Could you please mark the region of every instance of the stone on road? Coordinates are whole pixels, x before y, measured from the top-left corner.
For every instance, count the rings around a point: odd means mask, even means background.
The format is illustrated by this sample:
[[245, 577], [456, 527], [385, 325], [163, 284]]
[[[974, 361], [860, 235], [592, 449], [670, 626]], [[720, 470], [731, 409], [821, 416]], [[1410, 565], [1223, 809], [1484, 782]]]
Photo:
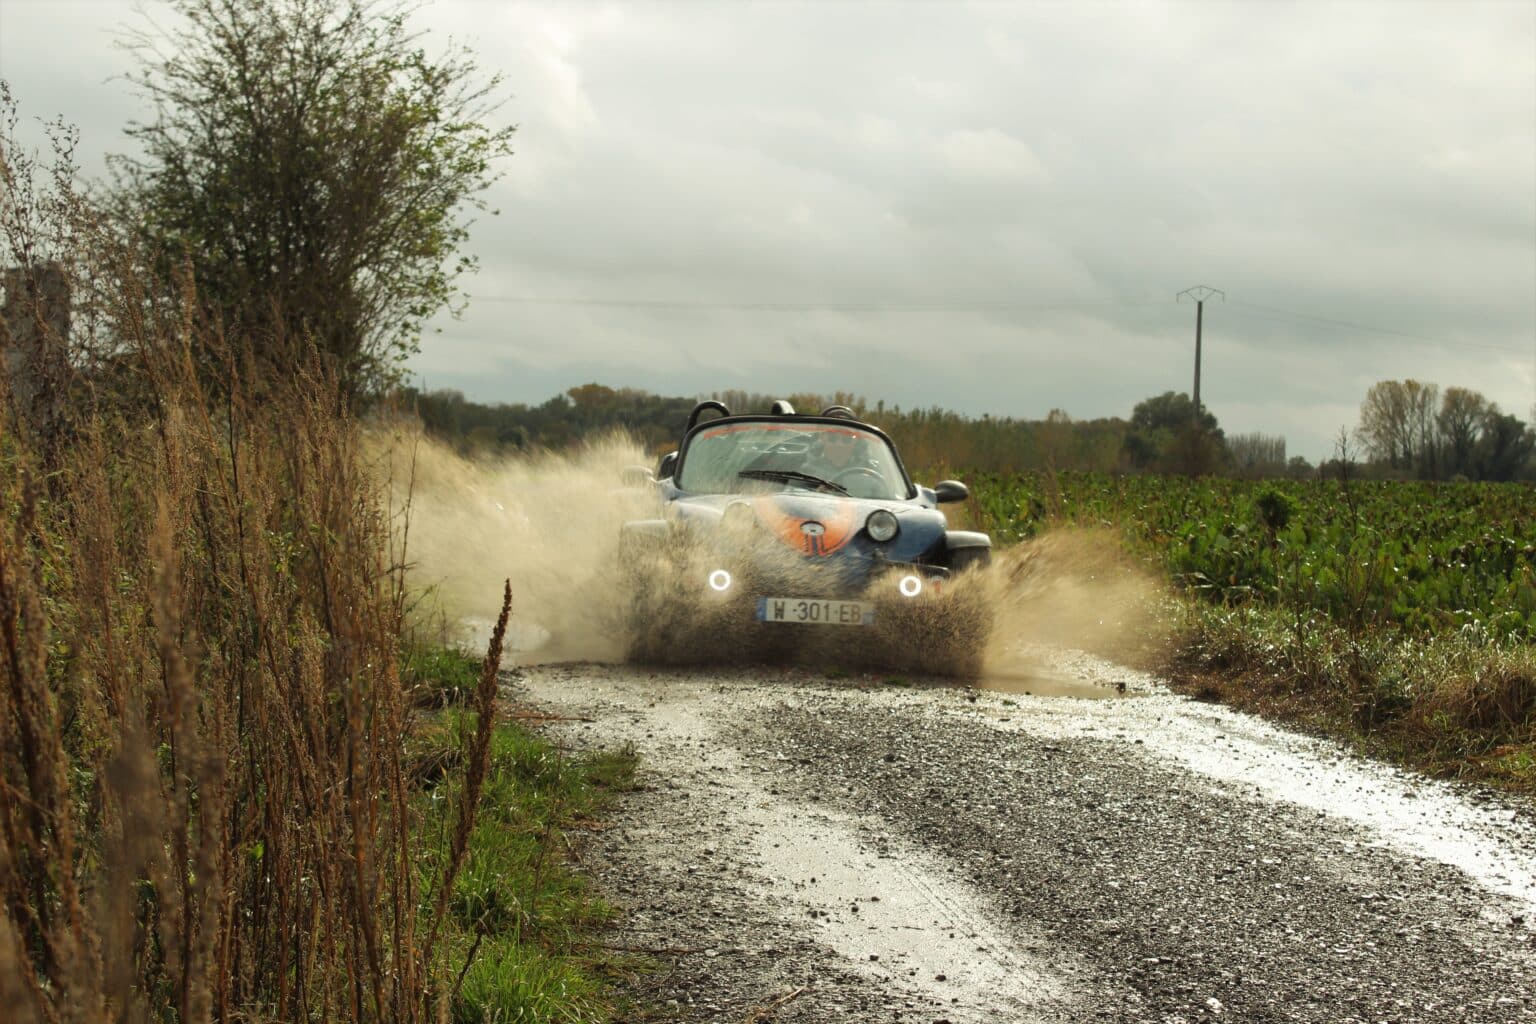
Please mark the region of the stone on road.
[[516, 673], [514, 697], [589, 722], [556, 727], [573, 744], [635, 743], [641, 754], [640, 789], [623, 797], [586, 857], [620, 914], [615, 944], [651, 951], [657, 969], [635, 980], [633, 995], [661, 1020], [694, 1021], [1288, 1021], [1507, 1022], [1536, 1020], [1536, 831], [1528, 808], [1357, 760], [1329, 744], [1289, 734], [1250, 717], [1163, 693], [1152, 681], [1085, 658], [1067, 667], [1103, 685], [1129, 681], [1130, 698], [1098, 701], [828, 678], [796, 669], [659, 672], [615, 665], [542, 665]]

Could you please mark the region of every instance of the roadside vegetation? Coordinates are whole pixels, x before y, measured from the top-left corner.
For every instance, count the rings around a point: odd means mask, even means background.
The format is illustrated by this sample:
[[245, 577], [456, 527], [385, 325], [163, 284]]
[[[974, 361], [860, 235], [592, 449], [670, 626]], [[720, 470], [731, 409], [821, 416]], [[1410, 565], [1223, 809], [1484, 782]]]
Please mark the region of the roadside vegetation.
[[[598, 942], [614, 911], [592, 892], [570, 857], [584, 830], [601, 827], [600, 817], [612, 794], [632, 787], [636, 755], [632, 747], [573, 755], [503, 715], [494, 720], [486, 736], [486, 764], [476, 801], [480, 810], [465, 840], [465, 863], [445, 896], [444, 942], [449, 962], [461, 965], [448, 1017], [457, 1024], [490, 1024], [507, 1021], [605, 1021], [613, 1015], [609, 979], [625, 965]], [[445, 875], [457, 848], [458, 810], [474, 787], [474, 777], [464, 771], [465, 754], [478, 743], [483, 717], [471, 684], [480, 676], [480, 661], [452, 647], [415, 647], [407, 661], [412, 703], [427, 710], [406, 743], [407, 768], [413, 787], [413, 810], [426, 840], [419, 844], [418, 883], [424, 893]]]
[[983, 522], [1004, 541], [1023, 540], [1063, 526], [1109, 528], [1124, 546], [1173, 584], [1176, 627], [1158, 666], [1185, 690], [1351, 738], [1364, 749], [1449, 776], [1493, 781], [1536, 794], [1536, 496], [1528, 485], [1331, 480], [1247, 482], [1222, 479], [1062, 473], [974, 475], [976, 505]]
[[[120, 199], [142, 223], [79, 192], [69, 160], [75, 133], [55, 124], [52, 166], [15, 145], [16, 107], [0, 81], [0, 264], [5, 270], [0, 336], [0, 1014], [17, 1022], [610, 1020], [599, 930], [608, 914], [572, 870], [582, 829], [596, 827], [606, 794], [625, 785], [634, 754], [575, 759], [527, 730], [501, 695], [498, 669], [511, 592], [484, 657], [439, 648], [414, 612], [406, 509], [390, 506], [388, 473], [369, 458], [362, 411], [401, 350], [399, 335], [361, 320], [319, 322], [281, 282], [208, 281], [222, 243], [139, 230], [168, 223], [177, 199], [158, 187]], [[250, 43], [250, 59], [271, 59], [294, 17], [380, 14], [380, 7], [278, 2], [230, 43]], [[388, 208], [433, 230], [413, 309], [446, 301], [436, 264], [462, 235], [450, 201], [431, 210]], [[388, 25], [362, 38], [364, 58], [410, 42]], [[408, 48], [395, 54], [444, 89], [455, 83]], [[196, 16], [244, 18], [232, 5], [181, 4], [182, 14]], [[292, 211], [285, 227], [323, 232], [326, 212]], [[394, 153], [415, 165], [450, 142]], [[480, 181], [482, 146], [459, 169]], [[410, 108], [390, 123], [405, 138], [413, 123]], [[251, 153], [237, 145], [203, 167]], [[390, 309], [377, 295], [356, 308]], [[347, 287], [327, 279], [330, 300]]]
[[498, 635], [485, 659], [408, 647], [407, 587], [389, 514], [359, 453], [359, 428], [319, 363], [257, 392], [241, 381], [242, 358], [226, 351], [228, 375], [217, 387], [193, 370], [184, 338], [213, 342], [191, 312], [176, 307], [147, 326], [123, 373], [138, 399], [86, 389], [54, 442], [10, 415], [0, 426], [0, 779], [4, 785], [0, 989], [17, 1021], [281, 1019], [508, 1021], [524, 1006], [539, 1019], [604, 1020], [607, 1008], [591, 935], [606, 915], [570, 872], [568, 839], [598, 813], [602, 791], [622, 783], [625, 760], [575, 761], [506, 720], [497, 689]]

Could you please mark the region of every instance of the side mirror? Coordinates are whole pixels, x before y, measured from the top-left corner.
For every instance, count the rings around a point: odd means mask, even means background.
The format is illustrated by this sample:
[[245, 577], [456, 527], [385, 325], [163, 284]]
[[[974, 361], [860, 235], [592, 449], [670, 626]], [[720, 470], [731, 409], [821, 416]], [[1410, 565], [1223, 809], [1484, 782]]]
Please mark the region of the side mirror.
[[945, 480], [937, 483], [934, 488], [935, 498], [938, 503], [950, 503], [963, 501], [967, 499], [969, 495], [968, 487], [963, 483], [955, 480]]
[[672, 477], [678, 458], [678, 453], [675, 451], [668, 453], [661, 458], [655, 475], [655, 479], [666, 479]]
[[644, 466], [630, 466], [623, 469], [621, 473], [621, 482], [625, 487], [634, 488], [640, 488], [654, 483], [654, 478], [650, 469]]

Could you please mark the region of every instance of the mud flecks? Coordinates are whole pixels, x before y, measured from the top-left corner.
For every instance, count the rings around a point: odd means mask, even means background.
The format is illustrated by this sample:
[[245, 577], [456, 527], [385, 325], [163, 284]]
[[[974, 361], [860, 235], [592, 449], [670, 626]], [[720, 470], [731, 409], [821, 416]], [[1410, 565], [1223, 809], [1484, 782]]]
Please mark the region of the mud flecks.
[[514, 596], [511, 645], [519, 664], [563, 658], [618, 659], [623, 653], [622, 610], [619, 600], [618, 542], [621, 523], [647, 514], [647, 491], [622, 484], [626, 468], [650, 461], [634, 440], [618, 434], [589, 438], [575, 449], [498, 458], [466, 458], [415, 429], [379, 430], [370, 437], [370, 454], [389, 491], [402, 530], [399, 542], [413, 564], [412, 582], [428, 589], [429, 606], [441, 614], [470, 649], [483, 650], [487, 624], [495, 619], [504, 580], [510, 579]]

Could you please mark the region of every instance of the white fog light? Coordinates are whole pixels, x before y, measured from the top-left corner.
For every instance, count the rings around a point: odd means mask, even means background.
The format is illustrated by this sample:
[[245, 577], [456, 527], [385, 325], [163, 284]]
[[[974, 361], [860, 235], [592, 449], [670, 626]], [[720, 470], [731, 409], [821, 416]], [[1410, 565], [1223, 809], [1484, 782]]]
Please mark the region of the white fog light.
[[878, 509], [871, 513], [866, 522], [866, 529], [869, 535], [874, 541], [882, 543], [887, 542], [894, 538], [899, 531], [899, 526], [896, 516], [888, 510]]
[[917, 575], [907, 575], [902, 578], [899, 583], [899, 590], [902, 595], [909, 598], [916, 597], [921, 591], [923, 586], [922, 581]]
[[722, 592], [728, 589], [732, 583], [732, 577], [728, 571], [721, 569], [717, 569], [711, 573], [708, 579], [710, 587], [716, 591]]

